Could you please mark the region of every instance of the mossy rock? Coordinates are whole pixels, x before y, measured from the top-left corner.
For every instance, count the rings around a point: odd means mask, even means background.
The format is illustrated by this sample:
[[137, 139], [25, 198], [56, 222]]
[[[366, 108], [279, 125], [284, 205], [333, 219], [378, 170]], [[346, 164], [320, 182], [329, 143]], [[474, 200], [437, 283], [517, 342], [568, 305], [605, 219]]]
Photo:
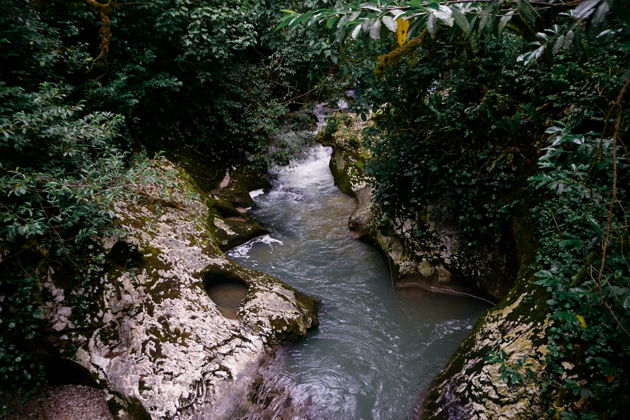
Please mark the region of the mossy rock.
[[[546, 368], [548, 319], [547, 293], [539, 286], [534, 283], [535, 278], [530, 267], [537, 247], [531, 236], [532, 221], [524, 209], [517, 219], [515, 229], [517, 240], [516, 246], [521, 258], [521, 265], [516, 282], [505, 299], [478, 319], [472, 332], [460, 345], [445, 367], [432, 382], [424, 397], [420, 418], [431, 419], [540, 418], [544, 417], [540, 396], [543, 385], [535, 376]], [[495, 356], [502, 352], [505, 356], [503, 362]]]
[[[112, 245], [106, 275], [103, 279], [103, 293], [90, 316], [98, 318], [93, 331], [84, 331], [85, 337], [62, 330], [74, 347], [72, 355], [110, 395], [110, 406], [115, 415], [143, 418], [188, 418], [211, 411], [223, 386], [241, 375], [275, 343], [302, 338], [317, 322], [317, 302], [269, 276], [240, 267], [227, 259], [220, 248], [219, 225], [233, 232], [225, 248], [267, 231], [238, 208], [249, 196], [249, 190], [266, 184], [250, 173], [227, 188], [213, 187], [213, 197], [203, 191], [190, 174], [163, 157], [153, 163], [165, 179], [165, 185], [138, 185], [142, 200], [116, 203], [115, 208], [121, 226], [129, 232], [125, 240]], [[248, 284], [247, 295], [239, 308], [239, 319], [227, 318], [203, 290], [203, 277], [210, 271], [237, 276]], [[61, 300], [47, 309], [46, 315], [63, 321], [62, 328], [72, 328], [67, 321], [68, 309]], [[51, 283], [50, 297], [64, 296], [63, 290]]]

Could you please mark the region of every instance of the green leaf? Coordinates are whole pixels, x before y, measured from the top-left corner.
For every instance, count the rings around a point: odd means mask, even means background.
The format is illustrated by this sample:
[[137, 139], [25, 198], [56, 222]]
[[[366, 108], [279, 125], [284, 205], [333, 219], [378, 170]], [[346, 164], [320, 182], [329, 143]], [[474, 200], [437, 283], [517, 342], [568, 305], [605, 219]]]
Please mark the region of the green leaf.
[[360, 11], [356, 11], [349, 15], [346, 21], [346, 25], [349, 24], [357, 19], [358, 19], [361, 14], [361, 12]]
[[487, 26], [490, 21], [491, 17], [492, 17], [497, 5], [497, 1], [495, 0], [485, 6], [484, 10], [479, 23], [478, 30], [480, 32], [482, 32], [485, 27]]
[[600, 5], [598, 6], [594, 15], [591, 21], [593, 25], [600, 25], [604, 20], [610, 9], [609, 3], [606, 1], [602, 1]]
[[517, 8], [521, 16], [527, 20], [532, 26], [535, 25], [536, 17], [536, 11], [531, 5], [528, 0], [517, 0]]
[[573, 11], [573, 16], [578, 19], [584, 19], [591, 15], [595, 10], [595, 8], [599, 5], [602, 0], [586, 0], [578, 5]]
[[453, 7], [451, 8], [453, 17], [456, 24], [467, 34], [469, 34], [470, 30], [470, 24], [468, 20], [458, 7]]
[[433, 2], [426, 5], [427, 8], [435, 10], [439, 10], [440, 9], [440, 5], [439, 2]]
[[381, 21], [380, 19], [376, 19], [372, 25], [370, 29], [369, 36], [374, 40], [378, 40], [380, 37]]
[[291, 23], [294, 18], [295, 20], [295, 15], [288, 15], [281, 18], [278, 25], [275, 28], [276, 31], [280, 30], [287, 26]]
[[432, 16], [433, 15], [440, 21], [447, 25], [447, 26], [452, 27], [453, 25], [454, 20], [452, 15], [452, 11], [450, 7], [442, 5], [440, 5], [437, 11], [431, 11]]
[[428, 32], [432, 38], [435, 38], [435, 36], [437, 32], [437, 19], [434, 14], [430, 14], [427, 21], [427, 28]]
[[382, 19], [383, 25], [384, 23], [387, 28], [387, 29], [394, 33], [396, 32], [397, 27], [397, 23], [395, 19], [390, 16], [383, 16]]
[[498, 35], [500, 36], [508, 22], [513, 18], [514, 12], [513, 10], [509, 10], [505, 15], [500, 18], [498, 26]]
[[380, 13], [382, 10], [380, 8], [373, 4], [369, 3], [365, 3], [361, 5], [361, 8], [375, 11]]

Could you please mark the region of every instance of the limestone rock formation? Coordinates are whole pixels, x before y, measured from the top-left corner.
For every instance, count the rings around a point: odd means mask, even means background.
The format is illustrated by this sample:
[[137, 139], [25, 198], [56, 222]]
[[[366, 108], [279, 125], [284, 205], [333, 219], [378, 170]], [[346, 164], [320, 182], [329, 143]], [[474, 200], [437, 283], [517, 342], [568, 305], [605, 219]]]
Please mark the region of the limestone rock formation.
[[[100, 286], [100, 300], [93, 302], [91, 311], [81, 315], [89, 318], [93, 327], [88, 330], [75, 329], [72, 320], [76, 315], [66, 301], [67, 291], [56, 285], [54, 273], [50, 272], [45, 287], [52, 298], [46, 306], [45, 314], [59, 333], [61, 356], [74, 360], [88, 370], [98, 385], [106, 390], [110, 410], [117, 418], [214, 418], [219, 404], [225, 412], [226, 393], [232, 392], [235, 385], [248, 386], [242, 379], [272, 344], [285, 340], [299, 338], [317, 324], [317, 302], [269, 276], [240, 267], [228, 260], [221, 250], [224, 238], [240, 237], [213, 205], [221, 197], [211, 197], [195, 187], [194, 183], [182, 170], [166, 159], [154, 162], [162, 177], [168, 180], [164, 185], [138, 186], [138, 198], [117, 204], [115, 209], [120, 225], [129, 233], [122, 241], [109, 240], [112, 263]], [[206, 284], [231, 278], [247, 285], [247, 295], [238, 309], [236, 320], [224, 316], [217, 304], [210, 299], [204, 288]], [[238, 224], [246, 225], [246, 216], [239, 216]]]
[[547, 310], [544, 297], [531, 283], [531, 279], [522, 279], [504, 301], [479, 319], [472, 333], [460, 346], [447, 365], [433, 381], [424, 398], [419, 418], [426, 419], [503, 419], [545, 418], [541, 402], [542, 382], [537, 380], [536, 373], [544, 371], [548, 350], [546, 346], [549, 322], [546, 318]]

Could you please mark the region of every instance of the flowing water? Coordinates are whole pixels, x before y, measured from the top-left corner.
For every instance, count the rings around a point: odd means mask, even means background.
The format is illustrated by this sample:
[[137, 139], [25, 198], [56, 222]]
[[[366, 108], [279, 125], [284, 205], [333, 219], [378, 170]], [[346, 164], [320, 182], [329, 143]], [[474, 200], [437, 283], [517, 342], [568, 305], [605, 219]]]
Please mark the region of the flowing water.
[[354, 207], [354, 200], [336, 189], [329, 168], [330, 150], [319, 145], [310, 149], [306, 158], [278, 171], [275, 175], [272, 189], [265, 193], [257, 192], [252, 214], [271, 229], [273, 234], [252, 241], [231, 251], [228, 255], [242, 265], [271, 274], [302, 291], [321, 299], [320, 326], [299, 343], [285, 346], [272, 366], [273, 382], [290, 392], [292, 401], [303, 407], [302, 417], [318, 419], [403, 419], [411, 416], [429, 382], [446, 363], [459, 343], [471, 330], [474, 322], [488, 306], [485, 302], [465, 297], [420, 292], [402, 295], [394, 290], [386, 262], [375, 248], [352, 238], [346, 223]]

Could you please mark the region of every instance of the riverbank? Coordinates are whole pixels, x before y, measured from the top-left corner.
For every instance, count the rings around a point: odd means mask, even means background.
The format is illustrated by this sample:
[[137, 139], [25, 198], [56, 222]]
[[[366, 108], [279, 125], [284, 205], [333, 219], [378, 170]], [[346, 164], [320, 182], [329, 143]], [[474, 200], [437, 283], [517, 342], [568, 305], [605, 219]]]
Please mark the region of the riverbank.
[[[283, 417], [285, 411], [279, 401], [290, 400], [303, 409], [298, 418], [368, 418], [381, 419], [404, 418], [412, 414], [417, 405], [418, 388], [425, 389], [464, 337], [470, 332], [477, 317], [488, 307], [486, 303], [465, 297], [401, 291], [393, 287], [387, 263], [374, 246], [356, 238], [347, 227], [348, 218], [355, 207], [355, 200], [336, 188], [329, 166], [331, 149], [317, 145], [308, 150], [306, 156], [273, 173], [271, 187], [255, 198], [252, 215], [270, 229], [270, 235], [249, 242], [227, 254], [238, 263], [273, 275], [321, 300], [320, 327], [303, 340], [282, 348], [264, 371], [266, 382], [253, 397], [268, 402], [265, 413], [270, 417]], [[250, 412], [255, 419], [258, 412]]]
[[[336, 183], [341, 189], [357, 198], [357, 206], [349, 220], [349, 225], [359, 236], [377, 245], [389, 261], [395, 286], [400, 289], [422, 289], [445, 293], [482, 295], [500, 303], [492, 308], [477, 321], [472, 332], [461, 344], [427, 389], [418, 388], [418, 394], [423, 393], [422, 403], [416, 415], [424, 419], [481, 418], [525, 418], [540, 407], [541, 384], [529, 373], [544, 370], [547, 348], [545, 344], [549, 325], [546, 319], [546, 297], [534, 283], [528, 267], [534, 259], [532, 241], [528, 235], [527, 218], [523, 217], [513, 227], [517, 241], [513, 256], [499, 256], [500, 265], [517, 257], [519, 270], [512, 280], [494, 276], [496, 271], [484, 271], [484, 266], [476, 266], [468, 279], [453, 269], [453, 261], [460, 261], [460, 267], [474, 267], [474, 255], [468, 264], [461, 264], [461, 260], [472, 256], [459, 255], [461, 248], [458, 234], [444, 215], [438, 217], [430, 210], [419, 220], [390, 220], [382, 217], [378, 207], [373, 207], [370, 183], [363, 171], [370, 156], [361, 146], [362, 131], [370, 124], [353, 114], [335, 114], [333, 124], [321, 131], [320, 140], [334, 148], [330, 166]], [[488, 280], [479, 282], [480, 275]]]
[[[50, 338], [57, 354], [48, 365], [64, 363], [69, 368], [54, 379], [71, 385], [80, 373], [105, 395], [109, 411], [117, 418], [187, 418], [212, 417], [215, 409], [224, 405], [236, 388], [249, 389], [250, 369], [276, 344], [304, 337], [308, 329], [317, 327], [317, 301], [272, 277], [240, 267], [227, 259], [221, 250], [244, 241], [266, 231], [244, 211], [251, 202], [248, 192], [251, 186], [246, 177], [231, 176], [210, 191], [201, 189], [191, 176], [175, 163], [162, 158], [153, 162], [162, 184], [138, 185], [139, 200], [117, 203], [116, 210], [119, 224], [127, 233], [124, 239], [108, 241], [109, 270], [102, 280], [100, 297], [85, 315], [93, 322], [91, 330], [76, 330], [73, 321], [76, 310], [66, 298], [72, 293], [57, 282], [54, 273], [50, 272], [43, 288], [54, 298], [47, 301], [44, 315], [54, 327], [55, 332]], [[244, 294], [234, 307], [222, 307], [225, 303], [209, 292], [217, 284], [242, 284]], [[97, 390], [71, 387], [60, 389], [92, 400]], [[75, 411], [69, 410], [65, 414], [71, 417]], [[30, 406], [40, 410], [41, 403]]]

